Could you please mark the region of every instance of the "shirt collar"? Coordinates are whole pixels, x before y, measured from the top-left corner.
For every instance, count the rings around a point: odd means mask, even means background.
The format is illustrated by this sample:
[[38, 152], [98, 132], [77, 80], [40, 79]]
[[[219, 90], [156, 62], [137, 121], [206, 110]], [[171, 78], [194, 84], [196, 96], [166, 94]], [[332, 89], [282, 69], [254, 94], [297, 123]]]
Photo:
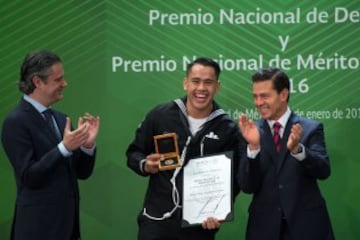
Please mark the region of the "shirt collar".
[[279, 122], [281, 125], [283, 130], [284, 128], [285, 130], [285, 127], [291, 114], [291, 111], [289, 107], [287, 107], [287, 109], [285, 113], [277, 120], [276, 121], [274, 120], [267, 120], [268, 123], [270, 127], [271, 130], [273, 126], [273, 125], [275, 122]]
[[37, 111], [41, 113], [47, 109], [48, 109], [47, 107], [43, 105], [39, 102], [35, 100], [28, 95], [24, 95], [23, 98], [23, 99], [31, 104]]

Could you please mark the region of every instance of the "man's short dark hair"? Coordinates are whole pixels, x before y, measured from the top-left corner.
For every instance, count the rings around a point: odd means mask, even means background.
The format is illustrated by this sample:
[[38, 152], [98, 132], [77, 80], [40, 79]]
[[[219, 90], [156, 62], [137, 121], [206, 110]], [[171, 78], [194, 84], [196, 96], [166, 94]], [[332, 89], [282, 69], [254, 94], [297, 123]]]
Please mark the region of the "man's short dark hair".
[[214, 69], [216, 76], [216, 80], [218, 80], [221, 72], [221, 70], [218, 63], [213, 60], [209, 58], [203, 57], [202, 57], [195, 59], [195, 60], [187, 65], [187, 69], [186, 73], [187, 77], [192, 68], [195, 64], [199, 64], [203, 66], [211, 67]]
[[29, 94], [33, 92], [35, 88], [32, 80], [34, 76], [38, 76], [40, 78], [45, 82], [50, 73], [49, 69], [55, 64], [63, 61], [57, 55], [49, 51], [45, 50], [40, 50], [38, 51], [31, 52], [26, 55], [21, 67], [20, 71], [19, 90], [25, 94]]
[[[273, 85], [273, 88], [279, 93], [284, 89], [288, 89], [289, 91], [289, 97], [290, 95], [290, 81], [288, 76], [281, 70], [277, 68], [268, 67], [270, 68], [260, 69], [252, 75], [252, 79], [253, 83], [271, 80]], [[289, 98], [288, 96], [288, 100], [289, 102]]]

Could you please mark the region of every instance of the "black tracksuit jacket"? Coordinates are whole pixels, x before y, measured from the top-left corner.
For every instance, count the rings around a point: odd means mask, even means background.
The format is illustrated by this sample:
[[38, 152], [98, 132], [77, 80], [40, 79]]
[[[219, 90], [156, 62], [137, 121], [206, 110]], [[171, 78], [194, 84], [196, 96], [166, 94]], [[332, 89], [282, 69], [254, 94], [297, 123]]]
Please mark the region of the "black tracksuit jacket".
[[[201, 129], [193, 137], [190, 131], [186, 113], [186, 97], [185, 97], [156, 107], [147, 114], [145, 119], [138, 128], [136, 132], [135, 138], [126, 151], [128, 167], [141, 176], [149, 176], [149, 181], [143, 207], [146, 208], [147, 213], [155, 217], [161, 217], [164, 213], [169, 211], [175, 207], [172, 198], [172, 187], [170, 180], [173, 175], [174, 170], [161, 171], [157, 174], [149, 175], [143, 171], [146, 156], [155, 152], [153, 136], [173, 132], [177, 133], [180, 156], [189, 136], [191, 137], [182, 165], [186, 165], [189, 159], [200, 157], [200, 145], [203, 144], [203, 155], [215, 154], [227, 151], [233, 151], [233, 194], [234, 198], [239, 192], [239, 188], [237, 182], [240, 154], [242, 154], [244, 141], [237, 125], [214, 101], [214, 109]], [[176, 185], [182, 200], [182, 169], [176, 177]], [[218, 139], [209, 138], [205, 135], [212, 134], [218, 135]], [[178, 212], [174, 218], [179, 218], [173, 220], [181, 221], [181, 213]]]

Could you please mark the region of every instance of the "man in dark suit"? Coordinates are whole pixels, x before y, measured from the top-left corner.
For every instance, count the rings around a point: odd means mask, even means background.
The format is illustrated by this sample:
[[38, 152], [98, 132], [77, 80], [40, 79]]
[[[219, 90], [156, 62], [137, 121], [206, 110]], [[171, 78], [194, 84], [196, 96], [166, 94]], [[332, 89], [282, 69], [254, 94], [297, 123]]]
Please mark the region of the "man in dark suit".
[[321, 123], [301, 117], [292, 112], [288, 105], [290, 93], [290, 85], [288, 76], [276, 67], [257, 71], [252, 77], [254, 102], [262, 118], [255, 123], [244, 115], [239, 118], [239, 125], [242, 133], [248, 144], [247, 157], [241, 161], [240, 174], [240, 186], [244, 192], [254, 194], [250, 205], [246, 236], [246, 240], [332, 240], [334, 237], [325, 201], [319, 189], [317, 181], [328, 178], [330, 174], [330, 164], [325, 144], [323, 127]]
[[[72, 131], [69, 117], [62, 113], [52, 109], [51, 105], [63, 98], [62, 90], [67, 86], [61, 60], [57, 55], [47, 51], [37, 51], [28, 54], [25, 58], [20, 71], [19, 89], [25, 94], [20, 102], [9, 114], [4, 121], [2, 129], [2, 143], [5, 151], [13, 167], [17, 188], [16, 203], [11, 234], [11, 239], [18, 240], [74, 240], [80, 238], [79, 223], [79, 195], [77, 179], [87, 179], [93, 171], [95, 160], [95, 142], [100, 123], [100, 119], [89, 114], [79, 118], [77, 128]], [[50, 111], [49, 117], [45, 114]]]

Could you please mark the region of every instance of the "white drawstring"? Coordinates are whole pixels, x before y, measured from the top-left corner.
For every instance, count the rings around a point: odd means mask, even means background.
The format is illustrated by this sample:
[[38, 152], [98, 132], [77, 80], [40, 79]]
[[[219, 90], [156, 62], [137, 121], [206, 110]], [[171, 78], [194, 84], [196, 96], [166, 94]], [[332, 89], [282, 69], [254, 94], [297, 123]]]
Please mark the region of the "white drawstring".
[[218, 140], [219, 140], [219, 139], [218, 135], [214, 134], [214, 132], [210, 132], [210, 133], [206, 135], [201, 139], [200, 146], [200, 156], [203, 157], [204, 155], [204, 142], [205, 138], [213, 139]]
[[[146, 208], [143, 209], [143, 215], [152, 220], [160, 221], [171, 217], [174, 212], [175, 212], [177, 208], [181, 208], [182, 207], [180, 204], [180, 198], [179, 193], [177, 189], [175, 180], [182, 167], [183, 166], [176, 168], [170, 181], [172, 185], [172, 199], [174, 204], [174, 208], [170, 211], [164, 213], [162, 217], [155, 217], [150, 215], [146, 212]], [[191, 136], [188, 136], [185, 146], [183, 149], [181, 156], [181, 160], [184, 162], [188, 145], [189, 145], [191, 138]]]

